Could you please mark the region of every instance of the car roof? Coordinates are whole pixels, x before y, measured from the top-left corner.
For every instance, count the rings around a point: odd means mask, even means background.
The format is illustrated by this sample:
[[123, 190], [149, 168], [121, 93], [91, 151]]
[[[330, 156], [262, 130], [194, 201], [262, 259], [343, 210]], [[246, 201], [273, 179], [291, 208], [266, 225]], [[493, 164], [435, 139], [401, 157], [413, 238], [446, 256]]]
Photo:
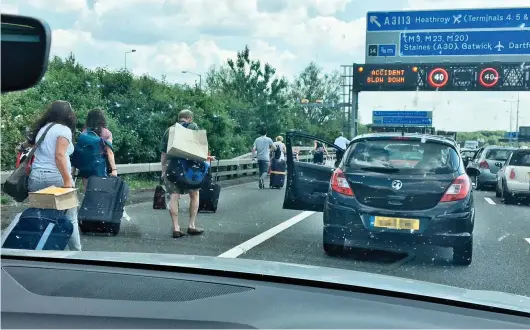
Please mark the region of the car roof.
[[457, 149], [457, 145], [456, 141], [451, 138], [443, 136], [437, 135], [417, 133], [411, 133], [391, 132], [378, 132], [376, 133], [369, 133], [356, 136], [352, 141], [352, 142], [363, 139], [382, 138], [389, 137], [387, 138], [404, 137], [414, 138], [420, 140], [424, 139], [431, 142], [435, 142], [447, 144]]
[[505, 146], [489, 145], [491, 146], [486, 146], [485, 149], [493, 149], [510, 150], [517, 150], [517, 148], [515, 147]]

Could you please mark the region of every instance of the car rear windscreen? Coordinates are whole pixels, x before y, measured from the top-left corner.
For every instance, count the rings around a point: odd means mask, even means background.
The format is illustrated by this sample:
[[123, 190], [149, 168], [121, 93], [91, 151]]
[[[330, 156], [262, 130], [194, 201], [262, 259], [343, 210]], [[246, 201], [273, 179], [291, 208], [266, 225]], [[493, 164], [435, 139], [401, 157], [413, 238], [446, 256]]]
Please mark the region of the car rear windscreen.
[[464, 157], [473, 157], [476, 153], [476, 151], [463, 151], [462, 153], [461, 151], [461, 155]]
[[510, 166], [526, 166], [530, 167], [530, 150], [528, 151], [520, 151], [514, 152], [514, 153], [510, 161]]
[[493, 160], [499, 160], [503, 161], [507, 160], [509, 156], [513, 151], [513, 149], [491, 149], [489, 150], [488, 150], [486, 155], [486, 159]]
[[349, 169], [356, 170], [362, 170], [380, 172], [401, 172], [413, 174], [423, 174], [427, 172], [439, 174], [448, 174], [457, 171], [460, 163], [460, 159], [456, 150], [447, 144], [427, 141], [422, 143], [419, 139], [390, 139], [364, 140], [356, 141], [350, 146], [345, 164]]

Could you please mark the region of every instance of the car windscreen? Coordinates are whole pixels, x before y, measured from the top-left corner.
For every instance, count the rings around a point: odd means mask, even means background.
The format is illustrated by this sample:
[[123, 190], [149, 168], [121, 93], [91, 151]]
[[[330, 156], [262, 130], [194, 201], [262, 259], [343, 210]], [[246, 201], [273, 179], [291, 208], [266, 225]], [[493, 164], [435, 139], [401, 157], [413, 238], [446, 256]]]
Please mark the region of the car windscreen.
[[514, 152], [509, 164], [511, 166], [526, 166], [530, 167], [530, 150], [528, 151], [522, 151]]
[[473, 157], [476, 153], [476, 151], [462, 151], [461, 154], [464, 157]]
[[487, 151], [486, 156], [485, 158], [489, 160], [500, 160], [504, 161], [508, 159], [509, 155], [514, 151], [510, 149], [505, 149], [497, 148], [495, 149], [491, 149]]
[[359, 170], [379, 172], [398, 172], [410, 174], [424, 174], [427, 172], [439, 174], [447, 174], [452, 173], [458, 170], [460, 159], [456, 150], [447, 144], [435, 142], [427, 141], [423, 143], [416, 139], [405, 140], [388, 138], [390, 139], [370, 139], [355, 141], [350, 147], [345, 165], [350, 170]]

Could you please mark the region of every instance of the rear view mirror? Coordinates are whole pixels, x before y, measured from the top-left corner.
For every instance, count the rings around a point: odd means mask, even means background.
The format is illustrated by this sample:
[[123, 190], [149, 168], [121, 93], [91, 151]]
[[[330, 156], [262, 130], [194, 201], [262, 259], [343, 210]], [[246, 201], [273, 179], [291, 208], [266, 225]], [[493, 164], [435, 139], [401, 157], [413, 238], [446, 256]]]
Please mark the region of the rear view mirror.
[[1, 93], [27, 89], [35, 85], [41, 80], [47, 69], [51, 42], [51, 34], [49, 26], [44, 22], [34, 18], [16, 15], [1, 14]]

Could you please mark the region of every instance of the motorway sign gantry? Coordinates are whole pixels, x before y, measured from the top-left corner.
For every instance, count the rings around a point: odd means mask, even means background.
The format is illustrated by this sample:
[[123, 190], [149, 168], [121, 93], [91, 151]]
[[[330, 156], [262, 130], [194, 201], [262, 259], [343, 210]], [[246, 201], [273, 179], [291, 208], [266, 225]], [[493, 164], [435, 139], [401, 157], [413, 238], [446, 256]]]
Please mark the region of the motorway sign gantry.
[[373, 91], [530, 91], [530, 66], [519, 63], [440, 63], [436, 64], [353, 64], [352, 87], [354, 92]]
[[474, 9], [385, 12], [367, 12], [366, 46], [365, 63], [370, 64], [395, 63], [436, 63], [449, 62], [453, 63], [474, 62], [525, 62], [530, 61], [530, 8], [520, 8]]
[[408, 127], [412, 126], [417, 127], [432, 127], [432, 111], [372, 111], [372, 126], [376, 127], [389, 126], [404, 126]]

